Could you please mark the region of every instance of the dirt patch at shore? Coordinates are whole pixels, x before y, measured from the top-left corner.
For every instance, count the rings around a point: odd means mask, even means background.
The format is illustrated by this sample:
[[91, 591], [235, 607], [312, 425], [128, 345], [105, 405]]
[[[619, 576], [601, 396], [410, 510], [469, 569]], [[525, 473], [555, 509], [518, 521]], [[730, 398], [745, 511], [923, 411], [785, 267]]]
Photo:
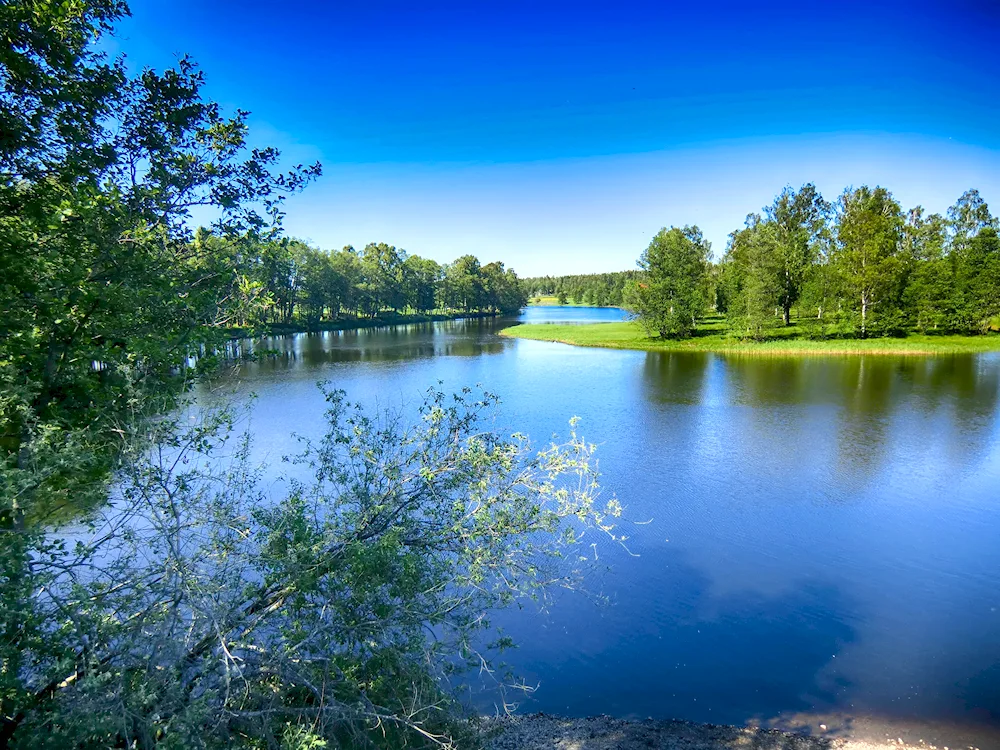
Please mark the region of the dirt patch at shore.
[[[809, 736], [768, 729], [690, 723], [681, 721], [628, 721], [605, 716], [572, 719], [540, 714], [494, 719], [493, 735], [487, 746], [488, 750], [900, 750], [930, 750], [935, 746], [928, 744], [907, 744], [897, 740], [879, 742], [828, 736]], [[969, 750], [962, 746], [948, 750]]]

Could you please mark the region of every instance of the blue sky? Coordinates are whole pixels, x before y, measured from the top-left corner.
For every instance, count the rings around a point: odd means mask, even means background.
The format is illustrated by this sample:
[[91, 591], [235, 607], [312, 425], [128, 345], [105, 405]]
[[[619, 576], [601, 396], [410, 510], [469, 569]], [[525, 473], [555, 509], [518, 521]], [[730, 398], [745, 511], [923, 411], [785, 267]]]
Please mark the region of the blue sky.
[[784, 187], [811, 181], [831, 200], [847, 185], [883, 184], [904, 204], [943, 212], [965, 189], [975, 186], [1000, 214], [1000, 4], [989, 0], [955, 0], [938, 3], [724, 3], [368, 2], [220, 2], [212, 0], [133, 0], [133, 18], [121, 25], [116, 45], [135, 66], [165, 67], [184, 52], [196, 58], [207, 75], [206, 93], [227, 107], [248, 109], [256, 142], [277, 145], [291, 161], [322, 160], [325, 177], [288, 203], [287, 232], [328, 248], [384, 241], [444, 262], [471, 251], [485, 262], [502, 259], [522, 275], [627, 270], [660, 226], [697, 223], [721, 254], [728, 234]]

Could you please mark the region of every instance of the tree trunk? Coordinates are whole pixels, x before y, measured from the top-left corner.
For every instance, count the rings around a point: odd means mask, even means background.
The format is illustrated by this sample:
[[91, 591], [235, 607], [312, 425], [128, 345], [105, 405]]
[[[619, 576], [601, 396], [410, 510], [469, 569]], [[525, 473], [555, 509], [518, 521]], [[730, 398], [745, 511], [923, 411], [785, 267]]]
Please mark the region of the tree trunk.
[[863, 291], [861, 297], [861, 338], [866, 338], [866, 333], [867, 313], [869, 304], [867, 291]]

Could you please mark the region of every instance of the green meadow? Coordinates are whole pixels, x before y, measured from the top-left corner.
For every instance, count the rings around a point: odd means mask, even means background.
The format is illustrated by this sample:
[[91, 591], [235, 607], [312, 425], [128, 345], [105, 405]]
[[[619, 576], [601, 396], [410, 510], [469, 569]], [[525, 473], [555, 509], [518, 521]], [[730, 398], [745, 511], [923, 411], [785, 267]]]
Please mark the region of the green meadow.
[[932, 355], [976, 353], [1000, 350], [1000, 335], [992, 334], [977, 336], [915, 334], [898, 338], [848, 339], [827, 338], [823, 339], [807, 338], [802, 326], [793, 325], [776, 332], [769, 339], [758, 341], [745, 341], [729, 335], [721, 319], [716, 318], [699, 325], [692, 337], [684, 339], [663, 339], [648, 335], [638, 323], [633, 321], [589, 324], [524, 324], [505, 329], [501, 335], [522, 339], [556, 342], [579, 346], [652, 351], [679, 351], [732, 353], [770, 355], [842, 355], [868, 354], [899, 355]]

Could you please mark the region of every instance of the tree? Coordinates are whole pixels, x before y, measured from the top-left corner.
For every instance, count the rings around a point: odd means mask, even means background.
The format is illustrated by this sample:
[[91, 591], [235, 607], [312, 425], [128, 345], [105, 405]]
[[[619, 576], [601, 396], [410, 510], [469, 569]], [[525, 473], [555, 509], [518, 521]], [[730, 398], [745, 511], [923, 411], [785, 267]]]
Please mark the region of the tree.
[[916, 327], [922, 331], [950, 328], [954, 313], [954, 285], [953, 262], [946, 255], [947, 227], [945, 220], [938, 214], [924, 215], [924, 210], [920, 205], [908, 211], [903, 227], [901, 252], [910, 270], [904, 295], [905, 305]]
[[952, 249], [959, 249], [986, 228], [996, 229], [998, 225], [997, 219], [990, 214], [989, 207], [979, 194], [978, 190], [970, 189], [963, 194], [947, 212], [948, 223], [951, 234]]
[[661, 229], [643, 253], [637, 265], [645, 272], [641, 280], [632, 284], [625, 305], [636, 315], [645, 329], [664, 338], [677, 338], [691, 335], [705, 306], [707, 268], [710, 246], [697, 227], [686, 226], [682, 229], [674, 227]]
[[948, 211], [948, 226], [950, 237], [948, 259], [951, 273], [950, 306], [950, 328], [963, 333], [980, 333], [989, 326], [989, 319], [996, 314], [994, 300], [997, 281], [994, 247], [998, 222], [991, 214], [988, 206], [975, 189], [966, 191]]
[[[189, 358], [219, 345], [233, 320], [251, 317], [264, 297], [247, 273], [239, 247], [272, 238], [280, 228], [282, 200], [320, 173], [318, 165], [276, 174], [277, 150], [246, 148], [246, 112], [225, 117], [218, 105], [201, 97], [202, 75], [185, 57], [173, 69], [128, 76], [122, 60], [109, 64], [96, 43], [128, 9], [115, 0], [82, 0], [67, 3], [21, 2], [0, 4], [0, 244], [0, 620], [0, 746], [5, 746], [17, 718], [29, 653], [55, 633], [35, 628], [29, 617], [35, 594], [32, 566], [38, 545], [31, 526], [52, 521], [52, 515], [105, 499], [106, 482], [122, 448], [122, 436], [137, 421], [170, 408], [183, 385]], [[194, 232], [190, 214], [195, 207], [214, 211], [213, 240]]]
[[437, 262], [414, 255], [409, 255], [404, 262], [403, 269], [406, 301], [411, 308], [419, 312], [427, 312], [436, 309], [439, 288], [443, 275], [442, 267]]
[[445, 302], [447, 306], [469, 312], [481, 306], [483, 292], [480, 261], [473, 255], [463, 255], [445, 268], [444, 290]]
[[965, 242], [953, 253], [954, 283], [954, 327], [964, 333], [984, 333], [995, 316], [1000, 315], [1000, 242], [996, 229], [984, 226], [975, 237]]
[[[276, 175], [277, 150], [246, 148], [246, 112], [224, 117], [218, 105], [201, 97], [202, 73], [186, 58], [162, 74], [148, 69], [129, 79], [121, 63], [109, 64], [91, 43], [128, 10], [122, 3], [94, 1], [64, 4], [10, 3], [0, 7], [1, 28], [11, 37], [0, 55], [0, 116], [5, 128], [0, 150], [3, 178], [0, 184], [0, 299], [4, 329], [0, 349], [0, 375], [4, 386], [0, 409], [7, 471], [28, 471], [39, 483], [15, 495], [20, 506], [43, 491], [66, 492], [69, 472], [86, 475], [114, 441], [107, 439], [132, 407], [121, 396], [123, 380], [141, 392], [136, 398], [158, 410], [190, 356], [220, 341], [235, 299], [248, 296], [253, 285], [233, 262], [239, 254], [234, 245], [268, 239], [280, 227], [282, 199], [320, 173], [318, 165]], [[196, 207], [215, 210], [214, 230], [221, 242], [197, 242], [189, 217]], [[65, 460], [72, 446], [80, 449], [74, 460]], [[16, 487], [22, 480], [4, 477]]]
[[[444, 678], [470, 668], [490, 670], [493, 657], [510, 643], [488, 625], [490, 611], [543, 596], [551, 585], [577, 585], [580, 561], [572, 552], [585, 528], [612, 535], [621, 508], [615, 499], [598, 505], [592, 447], [576, 436], [535, 454], [522, 436], [505, 437], [488, 428], [496, 398], [466, 391], [454, 397], [431, 391], [412, 427], [395, 415], [368, 416], [335, 391], [326, 392], [328, 433], [294, 459], [310, 469], [311, 480], [289, 482], [287, 497], [269, 501], [247, 459], [247, 442], [235, 442], [232, 461], [215, 462], [232, 417], [224, 414], [184, 429], [170, 422], [159, 425], [156, 452], [138, 446], [123, 464], [119, 504], [90, 526], [78, 545], [43, 537], [29, 576], [34, 595], [24, 615], [25, 628], [40, 636], [24, 643], [16, 690], [8, 694], [6, 743], [36, 747], [321, 747], [324, 741], [339, 746], [427, 747], [442, 744], [461, 730]], [[291, 737], [315, 743], [292, 745]]]
[[557, 296], [562, 292], [567, 301], [572, 294], [569, 290], [578, 290], [582, 300], [586, 298], [593, 304], [599, 306], [621, 306], [623, 298], [623, 291], [628, 281], [636, 277], [638, 271], [627, 271], [613, 273], [591, 274], [554, 277], [549, 276], [523, 279], [522, 283], [526, 297]]
[[482, 305], [486, 310], [495, 314], [516, 312], [527, 303], [527, 296], [523, 290], [522, 285], [515, 272], [511, 269], [505, 269], [502, 262], [497, 261], [486, 265], [481, 268], [481, 274], [483, 292]]
[[338, 290], [341, 296], [334, 302], [337, 306], [333, 313], [339, 314], [339, 307], [356, 312], [360, 311], [365, 306], [363, 300], [364, 291], [362, 269], [360, 260], [354, 248], [348, 244], [340, 251], [331, 254], [331, 266], [339, 281]]
[[405, 252], [385, 243], [369, 243], [361, 253], [361, 268], [371, 304], [370, 312], [373, 316], [386, 307], [395, 312], [401, 310], [405, 305], [405, 293], [403, 279], [403, 264], [406, 256]]
[[832, 317], [836, 320], [839, 314], [844, 299], [843, 284], [835, 266], [828, 259], [824, 260], [811, 266], [806, 275], [800, 305], [810, 307], [810, 317], [815, 310], [815, 321], [826, 321], [831, 318], [830, 311], [834, 313]]
[[299, 293], [302, 254], [299, 244], [283, 239], [263, 242], [255, 244], [257, 273], [259, 280], [269, 297], [269, 305], [261, 311], [266, 323], [269, 317], [272, 321], [287, 324], [292, 321]]
[[[724, 259], [725, 277], [724, 282], [727, 319], [730, 330], [740, 337], [759, 339], [778, 323], [774, 309], [788, 299], [787, 270], [780, 245], [782, 229], [773, 221], [762, 221], [758, 214], [747, 217], [746, 227], [730, 235], [730, 246]], [[796, 296], [801, 289], [801, 284], [797, 289]]]
[[765, 211], [767, 219], [774, 225], [776, 232], [773, 251], [781, 268], [779, 304], [782, 309], [784, 325], [790, 325], [790, 315], [792, 307], [800, 298], [809, 268], [815, 263], [820, 251], [819, 246], [825, 233], [830, 207], [811, 182], [796, 191], [787, 186]]
[[21, 2], [0, 4], [0, 77], [3, 83], [0, 99], [0, 167], [3, 171], [5, 191], [23, 182], [33, 186], [53, 177], [70, 183], [74, 178], [86, 178], [92, 170], [103, 171], [112, 155], [103, 150], [102, 119], [114, 112], [118, 91], [128, 83], [123, 61], [110, 62], [91, 43], [112, 31], [113, 25], [129, 13], [126, 3], [119, 0], [94, 0], [87, 2], [64, 4]]
[[318, 324], [329, 309], [331, 317], [336, 317], [342, 303], [344, 294], [344, 277], [337, 273], [329, 253], [308, 246], [303, 243], [295, 243], [296, 262], [299, 272], [300, 307], [304, 309], [307, 323], [312, 326]]
[[840, 199], [836, 230], [837, 240], [834, 261], [852, 295], [860, 321], [859, 329], [862, 339], [872, 332], [873, 316], [877, 314], [882, 318], [877, 327], [880, 331], [894, 324], [892, 314], [899, 311], [893, 308], [894, 297], [898, 292], [901, 264], [899, 253], [903, 221], [901, 208], [886, 189], [863, 186], [855, 190], [845, 190]]

